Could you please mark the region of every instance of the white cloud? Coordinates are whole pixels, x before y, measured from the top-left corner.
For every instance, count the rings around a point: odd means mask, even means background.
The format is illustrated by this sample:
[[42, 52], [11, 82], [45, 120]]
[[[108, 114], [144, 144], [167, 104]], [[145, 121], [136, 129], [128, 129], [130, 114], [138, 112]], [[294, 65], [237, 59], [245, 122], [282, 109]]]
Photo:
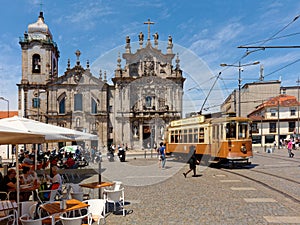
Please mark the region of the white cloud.
[[98, 24], [104, 21], [105, 21], [105, 16], [110, 15], [116, 13], [110, 7], [105, 5], [100, 2], [88, 1], [84, 1], [86, 2], [77, 2], [70, 6], [70, 10], [68, 12], [69, 14], [64, 13], [62, 16], [55, 19], [55, 23], [59, 24], [61, 23], [68, 24], [72, 24], [78, 27], [78, 29], [85, 30], [90, 30], [94, 29], [97, 25]]

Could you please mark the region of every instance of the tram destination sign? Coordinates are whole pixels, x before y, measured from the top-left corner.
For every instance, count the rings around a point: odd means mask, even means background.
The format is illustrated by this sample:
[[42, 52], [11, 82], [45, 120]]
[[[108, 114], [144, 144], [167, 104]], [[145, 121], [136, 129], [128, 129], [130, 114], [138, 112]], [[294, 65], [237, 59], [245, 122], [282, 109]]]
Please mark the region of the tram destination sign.
[[192, 124], [203, 123], [205, 119], [205, 117], [203, 116], [199, 116], [195, 117], [186, 118], [179, 120], [171, 121], [171, 125], [172, 127], [179, 126], [188, 125]]

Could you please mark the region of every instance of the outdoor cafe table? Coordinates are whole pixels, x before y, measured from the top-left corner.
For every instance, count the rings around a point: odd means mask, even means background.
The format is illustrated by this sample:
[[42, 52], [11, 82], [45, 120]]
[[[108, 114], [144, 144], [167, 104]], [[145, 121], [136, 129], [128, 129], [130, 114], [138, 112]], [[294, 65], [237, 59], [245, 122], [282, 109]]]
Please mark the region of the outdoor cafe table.
[[40, 208], [47, 212], [50, 215], [56, 214], [60, 214], [68, 212], [85, 208], [87, 208], [89, 205], [85, 203], [75, 199], [68, 199], [70, 200], [66, 200], [66, 207], [65, 209], [61, 209], [60, 206], [60, 201], [50, 202], [52, 203], [47, 203], [40, 205]]
[[[61, 209], [60, 206], [60, 201], [50, 202], [52, 203], [46, 203], [39, 206], [41, 209], [48, 213], [48, 215], [61, 215], [61, 214], [69, 212], [86, 208], [88, 208], [89, 205], [85, 203], [75, 199], [68, 199], [70, 200], [66, 200], [66, 207], [65, 209]], [[55, 216], [53, 216], [52, 219], [52, 224], [55, 224]]]
[[[94, 182], [90, 183], [80, 184], [81, 187], [88, 188], [93, 190], [93, 199], [94, 197], [94, 190], [96, 189], [100, 189], [101, 191], [101, 188], [106, 187], [112, 186], [115, 184], [112, 182], [100, 182], [102, 183], [97, 182]], [[101, 196], [98, 197], [101, 198]]]

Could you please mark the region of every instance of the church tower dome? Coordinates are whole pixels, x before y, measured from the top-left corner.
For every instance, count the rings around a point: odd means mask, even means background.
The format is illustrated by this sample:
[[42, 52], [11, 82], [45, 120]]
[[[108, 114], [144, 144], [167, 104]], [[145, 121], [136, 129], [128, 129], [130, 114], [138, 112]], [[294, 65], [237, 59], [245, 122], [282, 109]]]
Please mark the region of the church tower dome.
[[29, 37], [34, 38], [32, 39], [38, 38], [45, 39], [46, 37], [50, 37], [50, 39], [52, 39], [52, 35], [49, 28], [47, 24], [45, 24], [44, 19], [43, 12], [40, 12], [40, 14], [36, 22], [28, 25], [28, 33]]

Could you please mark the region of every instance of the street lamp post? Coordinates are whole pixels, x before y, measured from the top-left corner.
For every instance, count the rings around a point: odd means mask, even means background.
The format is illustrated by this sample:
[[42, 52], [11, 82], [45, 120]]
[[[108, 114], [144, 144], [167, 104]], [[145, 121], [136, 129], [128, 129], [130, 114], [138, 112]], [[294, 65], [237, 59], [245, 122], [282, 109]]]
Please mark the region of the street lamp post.
[[46, 90], [42, 90], [38, 89], [37, 92], [37, 99], [38, 97], [37, 106], [37, 121], [40, 121], [40, 109], [41, 105], [40, 94], [45, 93], [46, 93]]
[[9, 100], [4, 98], [5, 97], [0, 97], [0, 100], [6, 101], [7, 103], [7, 115], [9, 119]]
[[243, 72], [243, 67], [247, 66], [256, 65], [260, 63], [259, 61], [256, 61], [252, 63], [243, 64], [242, 65], [240, 61], [239, 61], [238, 65], [232, 64], [226, 64], [224, 63], [220, 64], [220, 66], [225, 67], [237, 67], [238, 69], [238, 116], [241, 117], [241, 80], [242, 82], [241, 75], [242, 70]]
[[299, 85], [300, 81], [298, 76], [297, 85], [298, 92], [297, 105], [297, 137], [299, 140]]
[[[9, 100], [4, 98], [5, 97], [0, 97], [0, 100], [6, 101], [7, 103], [7, 116], [9, 119]], [[9, 145], [7, 145], [7, 159], [9, 159]]]

